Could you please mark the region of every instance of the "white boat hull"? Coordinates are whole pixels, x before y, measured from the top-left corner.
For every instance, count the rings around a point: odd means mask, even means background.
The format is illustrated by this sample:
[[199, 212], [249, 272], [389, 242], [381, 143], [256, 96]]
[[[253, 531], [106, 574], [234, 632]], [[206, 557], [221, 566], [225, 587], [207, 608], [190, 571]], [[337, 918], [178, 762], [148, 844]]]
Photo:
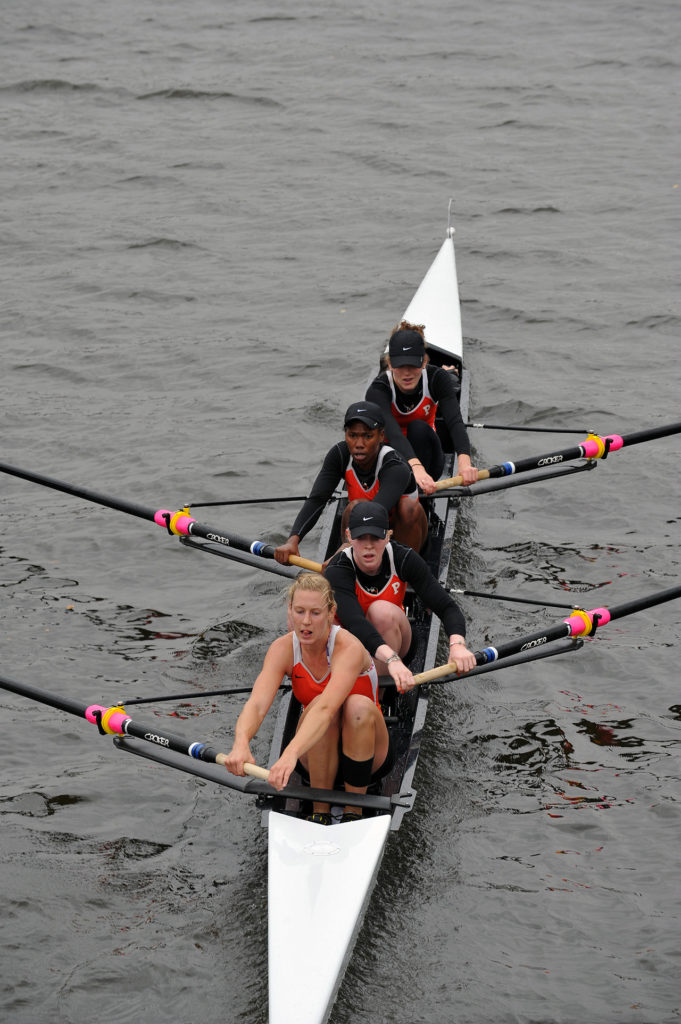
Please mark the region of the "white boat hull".
[[452, 228], [449, 233], [403, 316], [409, 323], [422, 324], [425, 328], [425, 336], [428, 347], [451, 355], [461, 361], [463, 352], [461, 319], [455, 254]]
[[[412, 801], [396, 802], [390, 814], [373, 815], [354, 822], [324, 826], [270, 808], [266, 813], [269, 835], [269, 1024], [326, 1024], [368, 903], [391, 827], [396, 829]], [[468, 379], [462, 364], [462, 333], [452, 227], [402, 318], [425, 326], [426, 341], [437, 365], [455, 364], [460, 374], [462, 409], [466, 415]], [[420, 689], [409, 715], [404, 713], [404, 723], [411, 724], [408, 735], [400, 719], [393, 728], [401, 753], [395, 778], [385, 778], [382, 795], [401, 793], [413, 795], [413, 779], [428, 696]], [[429, 514], [438, 521], [440, 547], [435, 550], [432, 571], [444, 584], [456, 517], [447, 497], [431, 503]], [[419, 640], [424, 669], [436, 664], [439, 622], [425, 623]], [[282, 702], [271, 758], [276, 759], [289, 729], [296, 727], [289, 719], [290, 705]], [[334, 531], [337, 527], [338, 508], [327, 510], [327, 529], [320, 546], [321, 561], [336, 548]]]
[[348, 823], [326, 826], [271, 811], [268, 817], [269, 874], [268, 891], [269, 917], [269, 1024], [323, 1024], [327, 1019], [351, 952], [375, 881], [390, 827], [390, 815], [382, 815]]

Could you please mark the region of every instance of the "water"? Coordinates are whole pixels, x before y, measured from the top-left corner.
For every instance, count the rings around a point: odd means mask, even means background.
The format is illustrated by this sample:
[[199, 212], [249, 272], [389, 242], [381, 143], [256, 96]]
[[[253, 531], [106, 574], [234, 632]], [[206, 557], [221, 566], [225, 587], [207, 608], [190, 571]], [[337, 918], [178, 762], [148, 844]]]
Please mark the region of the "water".
[[[675, 4], [663, 2], [424, 4], [198, 3], [18, 2], [2, 11], [2, 372], [0, 384], [3, 460], [149, 506], [306, 492], [321, 458], [445, 234], [447, 202], [452, 197], [474, 419], [625, 432], [678, 419], [678, 143], [679, 21]], [[389, 846], [367, 921], [332, 1017], [333, 1023], [678, 1021], [679, 605], [669, 604], [613, 623], [577, 654], [457, 684], [436, 696], [419, 767], [417, 805]], [[2, 975], [0, 1018], [18, 1023], [222, 1019], [259, 1024], [266, 1019], [266, 839], [251, 802], [120, 755], [84, 723], [10, 695], [2, 699], [3, 744], [0, 753]], [[88, 702], [192, 690], [196, 698], [156, 712], [172, 728], [228, 743], [239, 704], [200, 695], [218, 686], [252, 682], [267, 645], [284, 625], [278, 579], [186, 550], [147, 523], [5, 476], [2, 489], [2, 673]], [[678, 582], [679, 439], [674, 437], [623, 451], [581, 478], [479, 498], [465, 509], [452, 585], [586, 604], [614, 604]], [[562, 613], [464, 598], [473, 646], [537, 628]], [[286, 537], [296, 506], [274, 504], [206, 512], [201, 518], [246, 536]], [[477, 430], [473, 436], [480, 465], [563, 446], [567, 439]], [[265, 762], [270, 732], [267, 725], [254, 753]]]

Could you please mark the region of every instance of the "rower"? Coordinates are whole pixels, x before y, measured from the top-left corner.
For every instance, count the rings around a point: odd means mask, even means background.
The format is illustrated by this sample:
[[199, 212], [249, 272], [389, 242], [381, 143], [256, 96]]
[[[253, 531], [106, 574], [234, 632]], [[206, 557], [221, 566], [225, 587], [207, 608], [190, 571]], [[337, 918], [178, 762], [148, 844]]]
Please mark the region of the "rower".
[[471, 464], [469, 438], [461, 414], [455, 381], [448, 369], [431, 364], [428, 360], [423, 326], [402, 321], [392, 332], [389, 342], [387, 369], [375, 378], [366, 392], [366, 398], [379, 406], [383, 412], [387, 442], [404, 456], [412, 468], [418, 486], [427, 494], [435, 492], [435, 480], [443, 474], [444, 452], [435, 427], [436, 414], [440, 411], [458, 457], [458, 472], [467, 486], [478, 479], [478, 469]]
[[475, 655], [468, 650], [465, 641], [465, 622], [462, 612], [451, 596], [433, 576], [424, 560], [412, 549], [391, 541], [388, 516], [377, 502], [358, 502], [350, 513], [346, 537], [349, 545], [332, 558], [324, 572], [333, 589], [338, 608], [337, 616], [342, 625], [359, 639], [374, 659], [379, 674], [388, 673], [404, 686], [413, 681], [413, 676], [402, 660], [409, 652], [412, 636], [411, 627], [403, 606], [407, 583], [411, 586], [423, 603], [440, 618], [449, 637], [449, 661], [456, 663], [460, 672], [470, 671], [476, 664]]
[[418, 492], [414, 475], [404, 458], [385, 442], [383, 413], [377, 405], [365, 401], [354, 403], [347, 409], [344, 420], [345, 439], [332, 447], [327, 453], [309, 496], [297, 516], [287, 541], [275, 549], [275, 560], [287, 565], [290, 555], [300, 556], [298, 545], [300, 541], [313, 527], [341, 480], [345, 481], [349, 501], [341, 523], [341, 536], [346, 529], [349, 512], [356, 500], [372, 500], [383, 506], [390, 515], [393, 532], [397, 540], [420, 552], [426, 540], [428, 528], [426, 515], [418, 500]]
[[[249, 743], [258, 731], [284, 678], [290, 678], [293, 692], [304, 708], [295, 736], [269, 771], [269, 783], [277, 790], [284, 788], [299, 761], [307, 772], [313, 788], [333, 789], [339, 768], [347, 793], [365, 793], [369, 784], [383, 777], [391, 769], [393, 761], [388, 732], [378, 701], [378, 678], [372, 659], [357, 638], [335, 623], [336, 605], [330, 583], [320, 574], [301, 574], [289, 588], [288, 614], [293, 630], [271, 643], [250, 695], [236, 723], [234, 743], [224, 762], [229, 772], [244, 776], [244, 763], [254, 763]], [[310, 820], [323, 824], [331, 824], [329, 803], [315, 802]], [[361, 816], [361, 811], [349, 798], [342, 821], [353, 820]], [[410, 688], [415, 684], [398, 682], [400, 691]]]

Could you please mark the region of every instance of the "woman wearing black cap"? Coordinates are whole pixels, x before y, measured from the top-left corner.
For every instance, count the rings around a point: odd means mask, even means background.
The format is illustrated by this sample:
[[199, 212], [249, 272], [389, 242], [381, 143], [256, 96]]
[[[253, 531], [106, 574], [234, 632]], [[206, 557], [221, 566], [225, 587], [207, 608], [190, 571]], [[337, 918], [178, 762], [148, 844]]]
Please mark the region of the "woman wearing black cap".
[[332, 587], [337, 605], [337, 616], [342, 626], [358, 638], [373, 658], [379, 674], [389, 674], [400, 687], [413, 685], [413, 676], [402, 661], [411, 645], [411, 627], [403, 606], [406, 585], [410, 584], [426, 606], [441, 620], [449, 638], [449, 658], [464, 672], [476, 667], [475, 657], [465, 645], [465, 618], [455, 601], [433, 576], [424, 560], [411, 548], [392, 542], [388, 518], [384, 510], [374, 502], [358, 502], [350, 513], [346, 535], [349, 546], [335, 555], [326, 568], [325, 575]]
[[308, 497], [297, 516], [287, 541], [275, 549], [275, 559], [285, 565], [291, 555], [299, 556], [298, 542], [312, 529], [339, 484], [344, 480], [349, 502], [342, 523], [342, 531], [346, 528], [349, 511], [356, 500], [371, 500], [380, 504], [390, 515], [393, 531], [401, 542], [420, 551], [426, 541], [428, 527], [425, 513], [418, 500], [418, 492], [413, 472], [403, 457], [385, 442], [383, 412], [377, 405], [367, 400], [354, 403], [347, 409], [344, 420], [345, 437], [328, 451]]
[[393, 331], [389, 342], [388, 369], [375, 378], [366, 393], [366, 398], [380, 407], [383, 412], [387, 442], [403, 455], [411, 466], [418, 486], [428, 495], [434, 492], [436, 479], [441, 476], [444, 464], [444, 452], [435, 428], [435, 418], [438, 411], [443, 418], [458, 457], [458, 469], [465, 485], [476, 482], [479, 473], [470, 460], [470, 443], [461, 414], [455, 384], [449, 371], [427, 362], [423, 327], [403, 321]]

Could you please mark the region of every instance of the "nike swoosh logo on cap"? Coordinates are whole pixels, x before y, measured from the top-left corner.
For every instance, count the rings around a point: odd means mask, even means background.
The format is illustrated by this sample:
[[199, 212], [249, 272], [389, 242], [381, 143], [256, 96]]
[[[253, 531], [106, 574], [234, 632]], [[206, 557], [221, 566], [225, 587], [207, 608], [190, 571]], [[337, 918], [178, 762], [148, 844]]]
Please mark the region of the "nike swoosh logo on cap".
[[363, 517], [363, 522], [370, 521], [374, 518], [371, 516], [367, 517]]

